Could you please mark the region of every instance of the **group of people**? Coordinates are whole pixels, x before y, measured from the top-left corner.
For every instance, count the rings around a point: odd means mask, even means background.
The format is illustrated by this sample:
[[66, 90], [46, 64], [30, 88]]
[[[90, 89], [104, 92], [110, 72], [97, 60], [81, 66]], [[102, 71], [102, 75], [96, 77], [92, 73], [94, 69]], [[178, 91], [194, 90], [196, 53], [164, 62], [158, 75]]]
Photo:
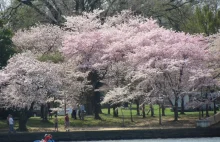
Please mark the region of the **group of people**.
[[44, 137], [45, 138], [40, 141], [43, 142], [54, 142], [53, 138], [52, 140], [52, 135], [50, 134], [45, 134]]
[[33, 142], [56, 142], [52, 139], [52, 135], [50, 134], [45, 134], [43, 139], [41, 140], [36, 140]]
[[[75, 105], [77, 106], [73, 107], [72, 116], [72, 118], [77, 119], [77, 114], [78, 112], [78, 116], [80, 120], [84, 120], [85, 113], [85, 109], [84, 105]], [[13, 132], [13, 133], [17, 132], [14, 130], [14, 121], [11, 114], [9, 114], [7, 118], [7, 123], [9, 127], [9, 133]], [[65, 121], [65, 127], [66, 131], [69, 131], [69, 124], [70, 126], [69, 118], [68, 114], [66, 114], [64, 119]], [[58, 120], [57, 115], [55, 115], [54, 122], [55, 131], [58, 132]]]
[[[84, 120], [85, 113], [85, 109], [84, 105], [77, 105], [73, 107], [72, 116], [72, 118], [77, 119], [77, 114], [78, 112], [78, 116], [80, 120]], [[65, 121], [65, 127], [66, 131], [69, 131], [70, 122], [69, 120], [69, 116], [67, 112], [64, 119]], [[54, 127], [56, 132], [58, 132], [58, 120], [57, 115], [55, 115], [54, 122]]]
[[73, 108], [72, 114], [72, 118], [77, 119], [77, 112], [78, 114], [79, 119], [84, 120], [85, 113], [85, 109], [84, 105], [80, 104], [82, 105], [77, 104], [79, 105], [75, 105]]
[[[69, 131], [69, 127], [70, 123], [69, 122], [69, 118], [68, 114], [66, 114], [64, 119], [65, 121], [65, 127], [66, 131]], [[55, 115], [54, 122], [55, 132], [58, 132], [58, 120], [57, 115]]]

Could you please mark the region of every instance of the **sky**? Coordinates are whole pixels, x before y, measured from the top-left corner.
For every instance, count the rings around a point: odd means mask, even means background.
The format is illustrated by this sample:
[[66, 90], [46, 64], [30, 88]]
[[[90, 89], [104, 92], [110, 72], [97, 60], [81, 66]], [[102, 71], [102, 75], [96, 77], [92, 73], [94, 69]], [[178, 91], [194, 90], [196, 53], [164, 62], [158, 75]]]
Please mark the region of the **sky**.
[[8, 7], [10, 5], [11, 1], [12, 0], [0, 0], [0, 11], [2, 11]]

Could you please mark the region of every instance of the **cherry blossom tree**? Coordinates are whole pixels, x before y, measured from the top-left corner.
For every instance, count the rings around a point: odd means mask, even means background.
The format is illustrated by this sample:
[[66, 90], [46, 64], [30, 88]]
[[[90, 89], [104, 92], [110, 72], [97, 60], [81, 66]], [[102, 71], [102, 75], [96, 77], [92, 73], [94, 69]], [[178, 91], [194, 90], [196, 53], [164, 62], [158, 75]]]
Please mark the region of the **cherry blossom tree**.
[[[80, 71], [77, 72], [75, 67], [74, 66], [72, 61], [71, 65], [67, 63], [69, 62], [68, 61], [64, 61], [62, 56], [59, 51], [60, 46], [61, 48], [64, 33], [69, 33], [68, 30], [68, 26], [66, 26], [63, 29], [57, 26], [48, 24], [47, 25], [39, 24], [29, 29], [24, 30], [20, 30], [16, 32], [13, 38], [13, 41], [18, 50], [22, 52], [27, 52], [25, 51], [29, 50], [38, 57], [38, 60], [43, 61], [47, 61], [49, 58], [49, 62], [51, 61], [56, 63], [59, 62], [60, 73], [62, 77], [62, 82], [63, 84], [61, 94], [56, 97], [55, 100], [53, 99], [50, 100], [53, 101], [63, 100], [58, 102], [60, 103], [62, 107], [64, 104], [64, 100], [70, 100], [67, 103], [70, 107], [78, 101], [83, 99], [78, 99], [82, 97], [82, 93], [83, 88], [90, 88], [88, 87], [90, 86], [85, 84], [86, 77], [89, 73], [78, 72]], [[43, 105], [42, 108], [45, 108], [42, 110], [47, 110], [47, 105]], [[80, 78], [83, 78], [83, 81], [76, 81]], [[42, 112], [46, 112], [48, 111], [44, 111]], [[65, 98], [64, 96], [65, 93]]]
[[[180, 32], [176, 32], [159, 26], [155, 20], [146, 18], [139, 16], [133, 16], [128, 12], [122, 12], [121, 14], [107, 18], [105, 23], [100, 27], [87, 32], [80, 32], [77, 34], [67, 35], [63, 43], [63, 48], [61, 49], [65, 56], [70, 59], [74, 59], [78, 60], [79, 66], [85, 69], [96, 69], [108, 66], [115, 62], [122, 61], [127, 61], [138, 70], [143, 72], [149, 76], [155, 76], [154, 80], [160, 80], [159, 77], [164, 81], [163, 83], [167, 92], [168, 97], [174, 98], [174, 104], [173, 104], [176, 121], [178, 118], [177, 100], [179, 99], [181, 93], [188, 90], [187, 81], [194, 75], [198, 69], [204, 70], [207, 68], [204, 64], [209, 57], [209, 52], [207, 49], [207, 42], [203, 36], [199, 35], [191, 35]], [[161, 92], [160, 87], [154, 87], [155, 92]]]
[[20, 113], [19, 126], [19, 130], [27, 130], [26, 125], [28, 118], [32, 115], [31, 113], [35, 105], [46, 104], [47, 100], [54, 96], [58, 95], [60, 89], [62, 84], [61, 80], [59, 77], [59, 66], [51, 63], [47, 63], [36, 60], [35, 56], [29, 52], [18, 54], [10, 58], [8, 65], [4, 69], [0, 71], [0, 92], [1, 100], [2, 104], [4, 104], [3, 108], [11, 108], [18, 109]]
[[94, 11], [90, 13], [84, 12], [80, 15], [69, 16], [65, 17], [66, 19], [66, 21], [64, 25], [64, 29], [71, 32], [72, 34], [76, 32], [77, 33], [86, 32], [96, 30], [102, 27], [102, 23], [100, 15], [102, 11], [103, 10], [94, 10]]
[[[195, 108], [202, 111], [202, 117], [203, 115], [203, 111], [205, 107], [206, 113], [206, 117], [209, 117], [209, 108], [214, 102], [214, 111], [216, 114], [215, 102], [215, 98], [216, 100], [219, 96], [220, 95], [218, 91], [216, 86], [218, 86], [217, 81], [216, 79], [213, 79], [213, 73], [208, 73], [210, 74], [207, 74], [202, 77], [198, 78], [191, 83], [193, 84], [191, 84], [194, 90], [194, 93], [191, 93], [191, 100], [187, 105], [188, 108]], [[199, 113], [199, 117], [201, 120], [201, 117]]]
[[65, 107], [69, 107], [71, 108], [75, 106], [77, 104], [84, 104], [87, 98], [87, 94], [92, 91], [92, 86], [88, 84], [87, 78], [88, 74], [88, 72], [81, 72], [77, 70], [77, 68], [68, 62], [66, 62], [62, 64], [62, 69], [60, 70], [64, 70], [61, 72], [62, 80], [62, 84], [63, 82], [62, 89], [63, 95], [60, 97], [63, 98], [65, 98], [65, 104], [63, 99], [63, 102], [61, 102], [61, 106], [68, 105]]
[[16, 32], [12, 39], [13, 41], [13, 42], [18, 49], [19, 50], [23, 52], [30, 50], [34, 53], [40, 53], [44, 54], [57, 51], [61, 47], [62, 43], [63, 30], [59, 27], [54, 25], [46, 24], [48, 25], [39, 24], [38, 25], [30, 28], [31, 29], [20, 30]]
[[[125, 62], [120, 62], [113, 63], [108, 67], [108, 71], [104, 79], [103, 78], [103, 82], [107, 82], [108, 86], [108, 90], [110, 90], [116, 88], [125, 87], [125, 89], [127, 85], [130, 81], [127, 77], [128, 73], [133, 71], [133, 70], [132, 66], [128, 66], [130, 65]], [[113, 115], [114, 117], [118, 117], [118, 113], [116, 108], [124, 104], [125, 103], [131, 103], [131, 101], [124, 102], [122, 101], [118, 103], [116, 103], [112, 100], [110, 100], [110, 102], [108, 104], [112, 106], [113, 110]], [[108, 111], [110, 114], [110, 106], [107, 108], [109, 109]], [[111, 101], [113, 103], [110, 103]], [[106, 89], [105, 91], [107, 91]]]

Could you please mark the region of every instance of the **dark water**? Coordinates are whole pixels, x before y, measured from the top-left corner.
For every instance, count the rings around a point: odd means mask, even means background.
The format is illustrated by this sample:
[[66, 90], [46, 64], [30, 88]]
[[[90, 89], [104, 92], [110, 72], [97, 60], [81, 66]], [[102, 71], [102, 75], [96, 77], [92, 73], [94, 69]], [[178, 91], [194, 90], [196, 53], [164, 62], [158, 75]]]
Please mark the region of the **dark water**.
[[[93, 141], [68, 141], [71, 142], [220, 142], [220, 137], [214, 137], [212, 138], [186, 138], [170, 139], [147, 139], [139, 140], [141, 139], [131, 140], [109, 140]], [[65, 141], [61, 141], [59, 142], [63, 142]], [[65, 142], [67, 142], [66, 140]]]

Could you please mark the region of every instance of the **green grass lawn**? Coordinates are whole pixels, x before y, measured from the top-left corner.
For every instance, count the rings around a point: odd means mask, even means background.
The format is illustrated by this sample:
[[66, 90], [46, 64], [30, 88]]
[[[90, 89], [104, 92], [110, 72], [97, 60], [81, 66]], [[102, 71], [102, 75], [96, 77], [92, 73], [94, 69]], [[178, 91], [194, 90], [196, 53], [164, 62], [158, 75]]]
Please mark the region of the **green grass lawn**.
[[[199, 112], [187, 112], [186, 111], [184, 115], [179, 115], [179, 120], [178, 122], [174, 122], [174, 116], [172, 111], [168, 108], [166, 108], [165, 114], [167, 115], [162, 117], [162, 125], [159, 125], [159, 112], [158, 107], [156, 104], [154, 107], [155, 113], [154, 117], [150, 117], [150, 113], [144, 118], [141, 116], [135, 115], [137, 114], [136, 109], [134, 106], [132, 109], [132, 116], [134, 121], [132, 123], [130, 117], [131, 119], [130, 110], [128, 109], [123, 109], [119, 108], [119, 117], [115, 118], [112, 114], [112, 108], [111, 110], [111, 114], [107, 114], [108, 109], [102, 109], [102, 114], [99, 116], [103, 119], [101, 120], [96, 120], [95, 121], [94, 116], [85, 116], [85, 120], [78, 120], [80, 119], [75, 120], [71, 118], [70, 123], [71, 129], [82, 128], [101, 127], [105, 128], [114, 127], [123, 127], [121, 126], [130, 127], [144, 127], [151, 128], [160, 127], [164, 128], [173, 127], [195, 127], [195, 121], [198, 120]], [[50, 121], [46, 122], [42, 122], [40, 117], [32, 117], [28, 120], [27, 125], [29, 131], [53, 131], [54, 129], [54, 118], [48, 120]], [[58, 116], [58, 123], [59, 131], [65, 131], [64, 128], [64, 116]], [[7, 131], [8, 127], [6, 121], [7, 120], [0, 120], [0, 130], [6, 129]], [[17, 120], [15, 120], [15, 128], [17, 128], [18, 124]], [[210, 111], [209, 114], [213, 116], [213, 111]], [[146, 107], [146, 113], [149, 109], [149, 107]], [[124, 119], [124, 124], [123, 121], [123, 117]]]

